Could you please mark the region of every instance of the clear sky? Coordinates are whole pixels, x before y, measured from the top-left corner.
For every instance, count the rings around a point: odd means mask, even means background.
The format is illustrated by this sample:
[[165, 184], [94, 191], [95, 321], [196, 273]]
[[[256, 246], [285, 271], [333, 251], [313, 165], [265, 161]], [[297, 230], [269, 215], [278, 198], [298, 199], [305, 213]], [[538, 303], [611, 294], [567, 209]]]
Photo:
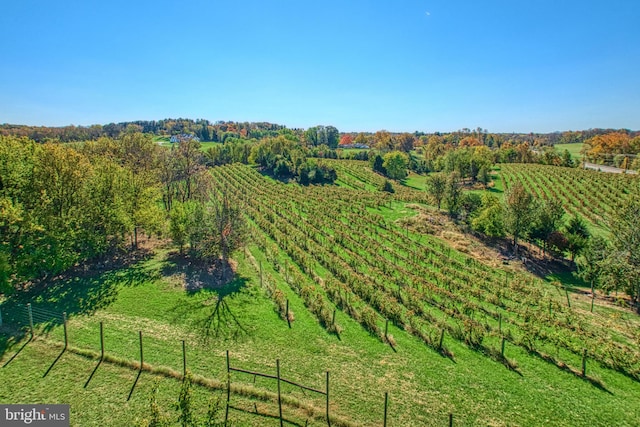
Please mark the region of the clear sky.
[[266, 121], [303, 128], [319, 124], [333, 125], [342, 131], [444, 131], [481, 127], [494, 132], [544, 132], [602, 127], [640, 129], [640, 0], [435, 1], [265, 0], [248, 1], [186, 0], [163, 1], [17, 0], [3, 2], [0, 18], [0, 123], [59, 126], [184, 117], [242, 121]]

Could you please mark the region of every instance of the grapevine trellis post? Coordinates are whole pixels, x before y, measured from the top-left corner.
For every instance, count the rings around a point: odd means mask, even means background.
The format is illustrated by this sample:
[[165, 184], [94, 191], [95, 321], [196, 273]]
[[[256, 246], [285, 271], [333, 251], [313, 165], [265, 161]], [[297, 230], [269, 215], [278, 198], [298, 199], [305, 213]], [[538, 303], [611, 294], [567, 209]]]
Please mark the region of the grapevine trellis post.
[[286, 304], [285, 314], [288, 325], [288, 326], [291, 330], [291, 322], [289, 312], [289, 300], [287, 297]]

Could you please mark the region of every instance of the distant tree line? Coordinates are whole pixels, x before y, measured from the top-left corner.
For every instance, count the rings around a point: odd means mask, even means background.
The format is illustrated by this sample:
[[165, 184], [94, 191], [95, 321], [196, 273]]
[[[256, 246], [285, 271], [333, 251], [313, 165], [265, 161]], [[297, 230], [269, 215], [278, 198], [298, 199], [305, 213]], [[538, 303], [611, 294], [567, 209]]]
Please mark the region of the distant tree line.
[[152, 134], [158, 136], [167, 136], [185, 134], [191, 134], [196, 136], [202, 141], [224, 142], [229, 138], [256, 139], [277, 136], [281, 130], [286, 129], [284, 126], [265, 122], [213, 122], [203, 119], [196, 120], [179, 118], [154, 121], [138, 121], [111, 123], [103, 125], [50, 127], [0, 124], [0, 135], [9, 136], [23, 136], [37, 142], [55, 141], [64, 142], [74, 142], [96, 140], [101, 137], [119, 138], [126, 132], [138, 132]]

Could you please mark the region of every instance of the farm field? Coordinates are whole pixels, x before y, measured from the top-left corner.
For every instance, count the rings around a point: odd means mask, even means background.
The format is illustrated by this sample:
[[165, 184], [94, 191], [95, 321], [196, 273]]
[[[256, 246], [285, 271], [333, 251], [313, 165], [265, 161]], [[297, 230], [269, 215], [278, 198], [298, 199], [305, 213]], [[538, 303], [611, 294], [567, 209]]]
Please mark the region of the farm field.
[[528, 190], [538, 197], [545, 198], [553, 198], [561, 201], [565, 209], [569, 215], [581, 215], [597, 229], [606, 230], [606, 218], [621, 205], [625, 199], [631, 196], [640, 194], [640, 179], [636, 176], [621, 174], [610, 174], [576, 168], [565, 168], [535, 164], [502, 164], [500, 174], [504, 182], [505, 189], [519, 181]]
[[[401, 199], [413, 197], [411, 192], [384, 196], [372, 191], [335, 187], [303, 187], [275, 182], [247, 166], [233, 165], [211, 169], [221, 189], [243, 205], [251, 226], [251, 245], [236, 254], [237, 278], [222, 288], [208, 272], [199, 270], [162, 244], [150, 248], [145, 256], [125, 267], [92, 275], [79, 275], [60, 280], [38, 296], [25, 294], [20, 301], [8, 300], [2, 306], [6, 325], [26, 318], [18, 303], [32, 302], [37, 313], [68, 313], [70, 347], [46, 378], [41, 377], [61, 351], [62, 327], [40, 315], [37, 338], [0, 371], [0, 382], [13, 385], [0, 390], [0, 400], [49, 401], [71, 402], [74, 425], [132, 425], [149, 415], [149, 399], [155, 376], [160, 378], [159, 399], [169, 414], [179, 392], [182, 360], [181, 339], [186, 341], [188, 367], [201, 381], [194, 391], [199, 413], [204, 413], [209, 396], [223, 396], [226, 385], [225, 350], [229, 350], [233, 366], [272, 374], [278, 358], [284, 376], [321, 389], [325, 371], [331, 371], [331, 414], [335, 425], [382, 425], [384, 392], [390, 393], [389, 425], [444, 425], [453, 412], [456, 425], [633, 425], [640, 413], [633, 401], [639, 394], [638, 320], [631, 314], [602, 304], [589, 314], [589, 300], [572, 295], [569, 308], [565, 292], [512, 267], [496, 268], [473, 259], [432, 236], [409, 232], [393, 221], [412, 212]], [[233, 374], [232, 404], [277, 417], [274, 382]], [[286, 385], [285, 416], [300, 425], [324, 425], [323, 400]], [[278, 419], [232, 411], [231, 416], [239, 425], [278, 425]], [[138, 330], [143, 332], [146, 367], [128, 403], [126, 399], [137, 374]], [[106, 352], [111, 358], [98, 369], [87, 388], [83, 387], [98, 361], [100, 321], [104, 323]], [[0, 345], [3, 366], [24, 344], [4, 338]], [[187, 292], [184, 285], [214, 282], [213, 289]], [[366, 174], [355, 164], [346, 164], [354, 187], [358, 174]], [[293, 319], [290, 330], [286, 320], [286, 299]], [[586, 377], [582, 375], [583, 349], [587, 349]], [[114, 411], [123, 405], [128, 411]]]

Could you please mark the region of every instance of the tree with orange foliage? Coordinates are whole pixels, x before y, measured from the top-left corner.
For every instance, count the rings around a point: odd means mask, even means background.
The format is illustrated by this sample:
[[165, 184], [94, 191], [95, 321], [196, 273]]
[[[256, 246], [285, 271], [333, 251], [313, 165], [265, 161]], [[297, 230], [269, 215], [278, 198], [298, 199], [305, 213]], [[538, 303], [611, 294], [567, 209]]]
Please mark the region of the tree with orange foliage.
[[349, 134], [345, 134], [340, 138], [339, 145], [339, 146], [350, 145], [352, 145], [354, 140], [353, 136]]
[[640, 151], [640, 138], [631, 139], [628, 134], [621, 132], [613, 132], [601, 135], [597, 135], [585, 141], [585, 145], [583, 151], [589, 159], [598, 163], [607, 163], [611, 162], [615, 154], [638, 154]]

